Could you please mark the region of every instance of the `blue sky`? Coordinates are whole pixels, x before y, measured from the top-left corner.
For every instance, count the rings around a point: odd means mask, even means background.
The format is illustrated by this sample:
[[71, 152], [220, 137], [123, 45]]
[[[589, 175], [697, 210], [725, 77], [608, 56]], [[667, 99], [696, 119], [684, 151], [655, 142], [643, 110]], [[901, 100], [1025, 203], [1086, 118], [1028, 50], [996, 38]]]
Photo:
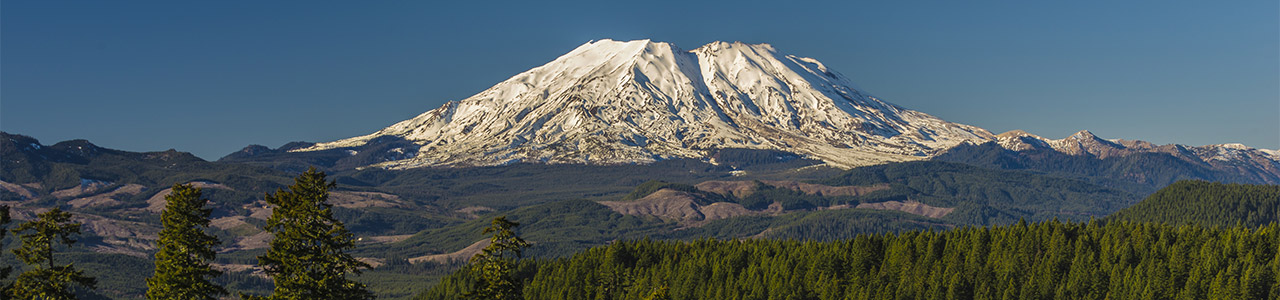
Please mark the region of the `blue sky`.
[[290, 141], [328, 141], [367, 133], [478, 92], [517, 73], [545, 63], [592, 39], [653, 39], [692, 49], [715, 40], [772, 43], [780, 52], [815, 58], [853, 79], [863, 89], [887, 101], [957, 122], [979, 126], [997, 133], [1017, 128], [1055, 139], [1085, 128], [1102, 137], [1197, 145], [1237, 142], [1268, 149], [1280, 148], [1280, 5], [1275, 1], [936, 1], [817, 2], [799, 1], [637, 1], [633, 2], [371, 1], [4, 1], [0, 5], [0, 130], [34, 136], [46, 144], [80, 137], [107, 147], [136, 151], [181, 150], [212, 160], [253, 143], [275, 147]]

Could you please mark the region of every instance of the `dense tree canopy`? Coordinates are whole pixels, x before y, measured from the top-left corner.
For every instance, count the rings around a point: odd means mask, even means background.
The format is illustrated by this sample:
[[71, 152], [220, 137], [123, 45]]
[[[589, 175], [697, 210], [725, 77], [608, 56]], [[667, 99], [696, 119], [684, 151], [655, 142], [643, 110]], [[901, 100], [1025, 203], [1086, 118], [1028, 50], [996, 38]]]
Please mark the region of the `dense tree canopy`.
[[1246, 226], [1257, 226], [1273, 222], [1280, 222], [1280, 185], [1259, 185], [1219, 183], [1187, 180], [1178, 182], [1164, 188], [1149, 196], [1142, 202], [1113, 214], [1109, 219], [1167, 223], [1168, 224], [1192, 224], [1227, 226], [1239, 224]]
[[[1280, 295], [1280, 251], [1280, 225], [1273, 224], [1257, 228], [1221, 228], [1124, 222], [1091, 222], [1080, 224], [1053, 221], [986, 228], [971, 227], [939, 232], [920, 231], [881, 235], [864, 235], [837, 242], [817, 242], [769, 240], [626, 241], [588, 250], [567, 258], [529, 262], [520, 265], [524, 299], [646, 299], [656, 295], [677, 299], [1274, 299]], [[440, 284], [418, 297], [424, 299], [451, 299], [476, 272], [458, 272]]]

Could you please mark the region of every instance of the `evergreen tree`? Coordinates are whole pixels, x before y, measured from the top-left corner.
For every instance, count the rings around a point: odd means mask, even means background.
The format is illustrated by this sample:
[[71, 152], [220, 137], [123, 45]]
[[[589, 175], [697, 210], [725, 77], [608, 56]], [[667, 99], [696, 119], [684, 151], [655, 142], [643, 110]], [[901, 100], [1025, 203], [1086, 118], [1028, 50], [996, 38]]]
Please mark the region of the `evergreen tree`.
[[73, 282], [92, 289], [96, 286], [96, 279], [84, 275], [71, 264], [59, 265], [54, 261], [54, 243], [70, 245], [75, 242], [69, 235], [80, 233], [81, 224], [71, 222], [71, 214], [58, 208], [54, 208], [44, 213], [38, 214], [36, 219], [19, 225], [12, 232], [19, 235], [22, 244], [21, 248], [12, 250], [20, 260], [33, 268], [18, 276], [10, 289], [10, 295], [17, 299], [47, 299], [52, 300], [75, 299], [75, 295], [67, 289]]
[[273, 194], [266, 195], [265, 201], [273, 206], [272, 214], [264, 228], [274, 236], [267, 254], [259, 257], [259, 263], [273, 280], [275, 288], [269, 299], [370, 299], [374, 296], [367, 290], [365, 285], [347, 278], [351, 274], [359, 274], [361, 268], [369, 268], [368, 264], [359, 261], [346, 252], [355, 247], [353, 235], [333, 215], [331, 204], [327, 203], [330, 189], [336, 187], [336, 182], [326, 181], [326, 174], [312, 168], [297, 177], [288, 190], [278, 190]]
[[[7, 234], [7, 230], [5, 230], [5, 226], [11, 221], [10, 214], [10, 207], [6, 205], [7, 206], [0, 206], [0, 241], [2, 241]], [[6, 266], [0, 269], [0, 280], [7, 279], [12, 270], [12, 266]], [[2, 286], [0, 289], [0, 295], [6, 295], [7, 293]]]
[[146, 295], [147, 299], [216, 299], [216, 296], [228, 294], [224, 288], [210, 282], [209, 278], [218, 277], [222, 273], [211, 268], [208, 262], [215, 258], [213, 247], [219, 243], [217, 238], [204, 232], [203, 228], [209, 227], [211, 210], [204, 207], [208, 200], [202, 197], [202, 190], [192, 186], [175, 184], [170, 194], [165, 197], [166, 205], [161, 216], [163, 228], [156, 243], [159, 250], [155, 256], [155, 274], [146, 281], [148, 288]]
[[475, 282], [472, 289], [467, 295], [467, 299], [492, 299], [496, 300], [515, 299], [521, 299], [521, 287], [519, 282], [515, 277], [516, 260], [522, 256], [523, 249], [529, 247], [528, 243], [516, 235], [513, 229], [520, 225], [515, 222], [508, 221], [505, 216], [495, 217], [490, 226], [483, 229], [483, 234], [492, 234], [491, 243], [471, 259], [473, 271], [478, 274], [478, 278]]

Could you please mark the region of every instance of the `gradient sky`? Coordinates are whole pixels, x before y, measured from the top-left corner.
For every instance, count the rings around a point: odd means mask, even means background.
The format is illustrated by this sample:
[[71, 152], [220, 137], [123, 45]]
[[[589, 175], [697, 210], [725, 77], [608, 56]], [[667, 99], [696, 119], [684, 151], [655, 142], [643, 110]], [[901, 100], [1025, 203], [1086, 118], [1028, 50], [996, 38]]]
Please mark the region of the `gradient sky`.
[[625, 2], [465, 1], [4, 1], [0, 5], [0, 130], [33, 136], [47, 144], [80, 137], [106, 147], [135, 151], [182, 150], [213, 160], [253, 143], [276, 147], [290, 141], [328, 141], [365, 134], [455, 100], [460, 100], [523, 71], [545, 63], [592, 39], [626, 40], [648, 38], [692, 49], [715, 40], [773, 44], [782, 53], [817, 58], [878, 98], [951, 121], [983, 127], [995, 133], [1016, 129], [1058, 139], [1085, 128], [1102, 137], [1197, 145], [1237, 142], [1259, 148], [1280, 149], [1280, 4], [1276, 1], [877, 1], [868, 3], [785, 1], [629, 1]]

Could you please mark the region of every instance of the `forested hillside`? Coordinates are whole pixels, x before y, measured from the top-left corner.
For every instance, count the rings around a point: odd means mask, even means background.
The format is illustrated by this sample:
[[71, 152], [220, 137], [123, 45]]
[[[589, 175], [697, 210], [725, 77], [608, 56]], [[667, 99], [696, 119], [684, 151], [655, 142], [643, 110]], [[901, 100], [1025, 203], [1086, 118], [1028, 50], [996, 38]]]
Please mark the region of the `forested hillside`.
[[1188, 180], [1175, 183], [1154, 193], [1138, 204], [1121, 210], [1108, 219], [1147, 222], [1157, 222], [1169, 224], [1195, 224], [1211, 226], [1230, 226], [1238, 224], [1251, 227], [1280, 221], [1280, 185], [1265, 185], [1231, 184]]
[[[1280, 296], [1280, 251], [1280, 225], [1272, 224], [1258, 228], [1178, 226], [1151, 223], [1111, 222], [1066, 223], [1052, 221], [987, 228], [971, 227], [947, 231], [918, 231], [881, 235], [864, 235], [837, 242], [808, 242], [792, 240], [702, 240], [691, 242], [641, 240], [617, 242], [559, 259], [525, 261], [515, 274], [523, 283], [523, 299], [1275, 299]], [[418, 299], [451, 299], [468, 290], [474, 274], [462, 271], [444, 279], [441, 284], [420, 295]]]
[[1135, 203], [1139, 197], [1123, 190], [1106, 188], [1083, 181], [1021, 171], [993, 170], [965, 164], [934, 161], [918, 161], [856, 168], [837, 176], [814, 182], [832, 186], [866, 185], [886, 183], [893, 187], [887, 191], [873, 193], [858, 199], [861, 203], [908, 199], [939, 207], [955, 207], [955, 211], [942, 219], [957, 223], [969, 225], [1008, 224], [1023, 218], [1030, 220], [1048, 220], [1054, 218], [1079, 220], [1104, 216]]
[[931, 160], [965, 163], [985, 168], [1029, 171], [1067, 178], [1081, 179], [1101, 186], [1126, 190], [1140, 194], [1147, 194], [1180, 180], [1204, 180], [1249, 183], [1265, 183], [1275, 181], [1274, 177], [1249, 166], [1240, 166], [1236, 168], [1218, 168], [1185, 154], [1181, 157], [1159, 152], [1150, 152], [1100, 158], [1093, 155], [1072, 155], [1049, 149], [1037, 149], [1022, 151], [1007, 150], [994, 142], [975, 145], [959, 145], [933, 158]]

